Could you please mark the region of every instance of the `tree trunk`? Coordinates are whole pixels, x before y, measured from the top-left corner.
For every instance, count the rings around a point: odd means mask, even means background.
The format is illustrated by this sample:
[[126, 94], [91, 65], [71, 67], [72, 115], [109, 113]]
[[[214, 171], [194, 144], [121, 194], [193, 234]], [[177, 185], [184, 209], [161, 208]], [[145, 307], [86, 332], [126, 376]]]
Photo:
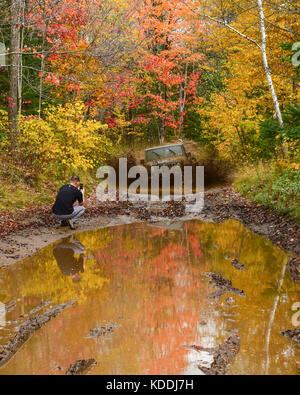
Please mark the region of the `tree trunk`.
[[165, 135], [166, 131], [164, 122], [165, 120], [163, 119], [165, 118], [161, 119], [161, 127], [159, 133], [159, 140], [160, 144], [163, 144], [165, 140]]
[[22, 94], [23, 86], [23, 58], [22, 54], [24, 45], [24, 35], [25, 13], [25, 5], [24, 0], [20, 0], [20, 10], [19, 14], [20, 26], [20, 39], [19, 52], [22, 52], [19, 56], [19, 60], [18, 85], [18, 114], [21, 115], [22, 111], [23, 98]]
[[262, 0], [256, 0], [257, 2], [259, 13], [259, 20], [261, 35], [261, 45], [255, 40], [243, 33], [238, 30], [232, 26], [226, 21], [206, 15], [204, 16], [207, 18], [226, 27], [258, 47], [262, 54], [262, 60], [269, 88], [272, 98], [275, 111], [280, 127], [283, 127], [283, 121], [279, 103], [278, 100], [273, 82], [272, 75], [269, 65], [268, 60], [266, 48], [267, 45], [266, 40], [266, 36], [265, 17], [262, 2]]
[[41, 118], [42, 112], [43, 91], [43, 82], [45, 66], [45, 53], [44, 55], [45, 45], [46, 32], [47, 26], [46, 28], [43, 32], [42, 45], [42, 56], [40, 72], [40, 77], [39, 96], [39, 111], [38, 109], [39, 114], [39, 118]]
[[262, 60], [268, 83], [274, 106], [275, 110], [276, 116], [280, 125], [280, 127], [283, 127], [283, 121], [281, 112], [280, 107], [277, 96], [274, 86], [271, 72], [268, 61], [266, 49], [266, 36], [265, 21], [265, 17], [263, 9], [262, 0], [257, 0], [258, 8], [259, 8], [260, 20], [261, 40], [261, 44]]
[[20, 49], [20, 22], [21, 0], [12, 0], [10, 10], [10, 53], [9, 57], [10, 61], [9, 80], [9, 105], [8, 109], [9, 125], [10, 134], [9, 138], [12, 152], [15, 152], [17, 146], [18, 132], [18, 127], [19, 87], [19, 78], [20, 56], [18, 53]]
[[188, 63], [186, 63], [185, 72], [185, 78], [183, 87], [181, 83], [180, 88], [180, 109], [179, 107], [180, 115], [179, 134], [180, 135], [181, 135], [183, 130], [184, 124], [184, 114], [186, 102], [187, 91], [188, 69]]

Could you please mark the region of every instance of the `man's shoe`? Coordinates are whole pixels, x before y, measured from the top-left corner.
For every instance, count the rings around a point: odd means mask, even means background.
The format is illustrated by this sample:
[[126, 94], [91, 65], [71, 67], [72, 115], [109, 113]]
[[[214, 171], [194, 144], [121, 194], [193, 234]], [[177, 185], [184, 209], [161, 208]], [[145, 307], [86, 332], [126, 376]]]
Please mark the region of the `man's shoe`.
[[67, 220], [62, 220], [61, 223], [61, 227], [65, 227], [70, 225], [69, 224]]
[[71, 229], [74, 230], [76, 229], [75, 225], [72, 219], [69, 219], [68, 222]]

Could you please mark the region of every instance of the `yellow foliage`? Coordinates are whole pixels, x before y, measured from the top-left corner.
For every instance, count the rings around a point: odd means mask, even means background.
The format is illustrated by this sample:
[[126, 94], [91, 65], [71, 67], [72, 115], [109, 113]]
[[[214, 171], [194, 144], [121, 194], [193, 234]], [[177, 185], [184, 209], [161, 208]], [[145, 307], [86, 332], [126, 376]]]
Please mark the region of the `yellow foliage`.
[[[252, 143], [247, 148], [248, 132], [244, 127], [243, 122], [247, 120], [253, 123], [253, 133], [257, 130], [260, 122], [267, 117], [271, 117], [274, 113], [272, 98], [269, 90], [260, 49], [247, 40], [221, 24], [213, 23], [209, 29], [209, 38], [212, 49], [218, 53], [226, 54], [224, 65], [223, 79], [226, 89], [213, 95], [199, 110], [199, 114], [205, 119], [205, 133], [222, 136], [217, 143], [217, 147], [224, 156], [240, 156], [247, 152], [248, 148], [253, 151], [255, 147]], [[298, 98], [298, 91], [296, 85], [292, 80], [296, 78], [297, 68], [287, 61], [289, 54], [280, 44], [293, 42], [292, 32], [296, 33], [298, 29], [295, 15], [291, 12], [274, 12], [274, 3], [264, 3], [264, 9], [267, 16], [267, 54], [274, 84], [280, 104], [282, 109], [289, 104], [297, 102]], [[247, 1], [236, 2], [230, 1], [216, 1], [210, 15], [220, 20], [223, 15], [230, 11], [232, 19], [231, 26], [261, 44], [261, 33], [258, 27], [259, 23], [258, 14], [254, 10], [257, 2]], [[197, 0], [196, 3], [204, 9], [207, 2]], [[287, 28], [289, 26], [290, 34]]]
[[122, 111], [122, 109], [117, 106], [116, 106], [114, 110], [114, 116], [116, 120], [116, 127], [110, 130], [110, 137], [119, 145], [126, 132], [131, 123], [125, 120], [125, 115]]
[[3, 146], [5, 138], [8, 128], [8, 115], [7, 111], [0, 109], [0, 146]]
[[44, 118], [42, 119], [35, 117], [21, 117], [20, 122], [19, 150], [26, 164], [30, 165], [36, 172], [51, 173], [56, 172], [58, 176], [64, 176], [68, 173], [87, 170], [93, 168], [104, 160], [111, 146], [111, 141], [104, 135], [108, 125], [104, 125], [97, 121], [84, 119], [85, 107], [83, 103], [76, 102], [61, 106], [51, 106], [46, 109]]

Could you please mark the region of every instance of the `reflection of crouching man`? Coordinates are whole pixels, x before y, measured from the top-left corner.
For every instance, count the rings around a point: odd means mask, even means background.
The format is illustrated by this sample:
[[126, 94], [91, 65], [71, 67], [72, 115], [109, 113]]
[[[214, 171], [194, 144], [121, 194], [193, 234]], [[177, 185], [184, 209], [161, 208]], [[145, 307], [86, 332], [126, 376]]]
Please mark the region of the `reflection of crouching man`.
[[[78, 176], [73, 176], [70, 181], [70, 185], [65, 185], [61, 187], [59, 191], [54, 205], [52, 209], [53, 212], [58, 219], [62, 221], [62, 226], [69, 225], [71, 229], [75, 229], [75, 225], [80, 217], [84, 214], [85, 210], [84, 203], [84, 189], [79, 189], [80, 184], [80, 180]], [[74, 205], [77, 201], [79, 205]]]
[[[54, 246], [53, 250], [53, 254], [55, 258], [62, 273], [66, 276], [71, 276], [73, 282], [75, 283], [79, 282], [81, 278], [79, 273], [84, 273], [85, 267], [85, 247], [75, 238], [72, 236], [63, 240], [58, 244]], [[75, 255], [79, 255], [79, 257], [75, 257]]]

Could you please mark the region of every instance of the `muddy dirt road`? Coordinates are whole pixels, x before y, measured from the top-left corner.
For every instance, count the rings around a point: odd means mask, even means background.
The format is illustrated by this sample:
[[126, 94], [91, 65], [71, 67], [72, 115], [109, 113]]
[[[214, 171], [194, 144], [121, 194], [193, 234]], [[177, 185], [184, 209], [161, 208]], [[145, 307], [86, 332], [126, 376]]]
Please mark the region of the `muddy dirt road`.
[[[89, 198], [87, 204], [87, 211], [77, 232], [99, 228], [145, 221], [156, 222], [165, 219], [173, 219], [177, 218], [182, 220], [199, 219], [208, 222], [222, 222], [228, 219], [235, 219], [240, 221], [252, 231], [266, 237], [275, 244], [296, 257], [296, 276], [300, 253], [300, 227], [292, 221], [276, 214], [243, 198], [230, 187], [220, 187], [205, 191], [205, 208], [201, 213], [186, 216], [184, 204], [166, 204], [157, 209], [148, 208], [143, 205], [136, 205], [125, 203], [98, 203], [94, 195]], [[14, 215], [6, 214], [0, 214], [0, 250], [1, 254], [0, 267], [16, 262], [29, 256], [40, 249], [62, 238], [75, 233], [67, 228], [60, 228], [51, 213], [50, 206], [21, 210]]]
[[206, 192], [205, 208], [201, 213], [186, 216], [183, 204], [170, 203], [154, 208], [124, 204], [96, 205], [92, 199], [81, 227], [76, 231], [55, 227], [47, 208], [39, 212], [19, 213], [11, 227], [1, 239], [2, 257], [0, 271], [0, 374], [195, 374], [200, 375], [245, 374], [297, 374], [299, 363], [298, 329], [294, 327], [295, 306], [299, 301], [299, 228], [293, 223], [243, 199], [230, 188], [220, 188]]

